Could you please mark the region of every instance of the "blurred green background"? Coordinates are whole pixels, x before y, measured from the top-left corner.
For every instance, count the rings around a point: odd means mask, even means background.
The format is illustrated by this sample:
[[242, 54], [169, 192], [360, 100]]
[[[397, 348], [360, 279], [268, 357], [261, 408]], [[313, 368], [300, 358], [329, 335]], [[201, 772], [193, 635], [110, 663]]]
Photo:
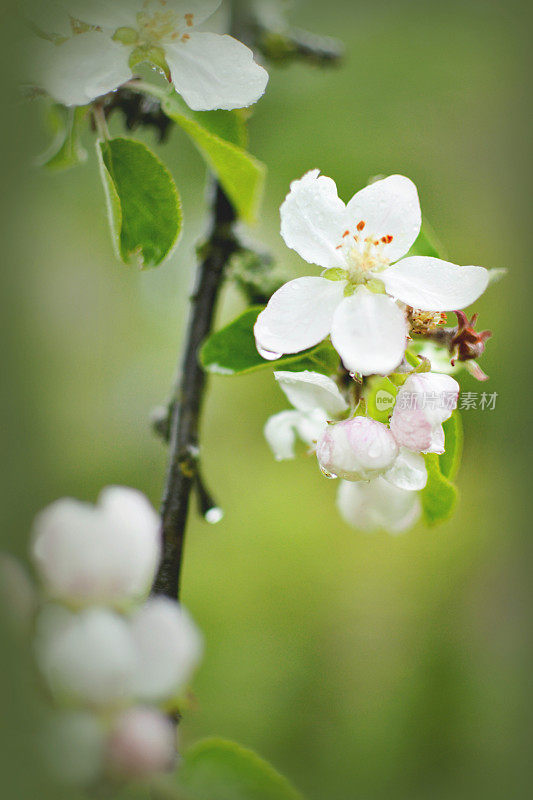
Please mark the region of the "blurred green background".
[[[499, 393], [495, 411], [465, 411], [466, 449], [460, 478], [461, 504], [452, 521], [434, 530], [419, 526], [403, 536], [365, 535], [345, 526], [334, 509], [335, 483], [323, 480], [311, 458], [276, 464], [261, 435], [267, 416], [287, 406], [269, 374], [211, 380], [203, 428], [205, 474], [227, 516], [214, 528], [192, 515], [184, 571], [184, 600], [206, 635], [206, 657], [193, 687], [197, 701], [180, 728], [183, 746], [212, 733], [234, 739], [267, 757], [313, 800], [397, 800], [528, 797], [531, 734], [530, 535], [529, 351], [530, 347], [529, 176], [528, 17], [525, 4], [511, 0], [319, 2], [302, 2], [292, 17], [299, 26], [344, 40], [348, 53], [343, 68], [323, 71], [302, 66], [271, 70], [271, 83], [252, 120], [252, 149], [270, 168], [262, 219], [255, 233], [295, 275], [305, 267], [280, 239], [278, 210], [291, 181], [315, 166], [334, 178], [345, 201], [374, 174], [400, 172], [418, 185], [423, 209], [455, 262], [509, 268], [509, 276], [477, 302], [481, 325], [495, 331], [481, 364], [490, 376], [488, 391]], [[173, 172], [183, 197], [187, 231], [171, 262], [143, 275], [114, 261], [94, 155], [86, 166], [64, 174], [46, 175], [31, 164], [46, 142], [41, 104], [21, 102], [14, 87], [20, 62], [11, 50], [8, 11], [3, 16], [6, 45], [2, 51], [3, 99], [3, 408], [2, 548], [24, 556], [34, 513], [60, 495], [94, 500], [102, 486], [115, 482], [140, 488], [158, 505], [167, 454], [148, 426], [149, 411], [168, 396], [183, 335], [194, 268], [194, 245], [204, 228], [204, 168], [185, 137], [176, 130], [160, 153]], [[12, 639], [4, 637], [2, 776], [5, 798], [75, 797], [52, 787], [31, 753], [36, 717], [26, 667]], [[238, 293], [229, 287], [220, 306], [220, 323], [243, 307]], [[464, 390], [485, 389], [465, 375]]]

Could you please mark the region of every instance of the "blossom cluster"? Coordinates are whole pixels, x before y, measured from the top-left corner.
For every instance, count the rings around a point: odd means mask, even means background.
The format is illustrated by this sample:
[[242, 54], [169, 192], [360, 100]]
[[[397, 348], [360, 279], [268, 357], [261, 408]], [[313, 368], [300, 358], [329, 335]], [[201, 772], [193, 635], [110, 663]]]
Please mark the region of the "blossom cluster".
[[176, 729], [168, 715], [182, 699], [188, 683], [202, 655], [202, 637], [186, 611], [179, 604], [164, 597], [147, 597], [160, 559], [160, 519], [146, 498], [139, 492], [122, 486], [105, 488], [95, 506], [68, 499], [59, 500], [39, 514], [35, 522], [31, 553], [41, 588], [34, 626], [36, 662], [54, 709], [45, 745], [54, 769], [62, 779], [87, 786], [105, 778], [113, 780], [147, 780], [173, 768], [177, 758]]
[[33, 38], [30, 46], [28, 83], [49, 93], [55, 100], [68, 106], [83, 106], [132, 79], [136, 65], [147, 63], [159, 69], [193, 110], [234, 109], [250, 106], [263, 95], [268, 81], [268, 74], [254, 59], [250, 49], [229, 35], [204, 31], [201, 26], [220, 6], [221, 0], [56, 0], [50, 3], [36, 4], [29, 13], [31, 23], [38, 36]]
[[[338, 196], [335, 183], [315, 169], [293, 184], [281, 208], [281, 233], [286, 243], [308, 262], [323, 267], [322, 275], [297, 278], [282, 285], [259, 315], [254, 330], [257, 348], [263, 358], [274, 360], [283, 355], [299, 353], [329, 338], [343, 366], [336, 380], [316, 372], [275, 372], [275, 377], [295, 409], [278, 414], [268, 420], [264, 433], [277, 459], [292, 458], [297, 437], [315, 451], [321, 471], [329, 477], [343, 479], [337, 496], [340, 513], [349, 523], [361, 529], [385, 528], [397, 532], [410, 527], [420, 514], [419, 493], [428, 482], [424, 454], [443, 454], [445, 447], [443, 424], [457, 407], [459, 384], [449, 373], [455, 363], [447, 353], [447, 369], [432, 372], [429, 359], [405, 354], [412, 337], [437, 330], [446, 320], [445, 311], [457, 311], [473, 303], [489, 285], [489, 271], [479, 266], [461, 266], [433, 257], [407, 255], [421, 231], [421, 212], [416, 187], [407, 177], [396, 175], [371, 183], [345, 204]], [[391, 412], [384, 418], [375, 419], [364, 394], [375, 376], [388, 377], [391, 392], [383, 391], [382, 408]]]

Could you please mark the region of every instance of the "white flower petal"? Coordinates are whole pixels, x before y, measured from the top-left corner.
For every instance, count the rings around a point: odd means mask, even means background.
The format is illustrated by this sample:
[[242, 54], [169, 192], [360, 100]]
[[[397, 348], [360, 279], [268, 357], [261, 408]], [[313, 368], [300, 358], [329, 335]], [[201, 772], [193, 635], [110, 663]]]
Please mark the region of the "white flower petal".
[[309, 412], [319, 409], [323, 409], [329, 417], [335, 417], [347, 409], [348, 405], [341, 394], [337, 385], [331, 378], [319, 373], [305, 370], [300, 372], [280, 371], [274, 372], [274, 376], [290, 403], [298, 410], [304, 412]]
[[300, 412], [293, 410], [287, 410], [269, 417], [264, 427], [264, 435], [266, 440], [274, 455], [275, 459], [279, 461], [293, 459], [295, 458], [296, 431], [297, 424], [300, 416]]
[[358, 223], [364, 222], [365, 226], [361, 232], [363, 238], [368, 235], [380, 239], [384, 236], [393, 236], [392, 241], [384, 245], [383, 253], [391, 263], [406, 254], [418, 236], [421, 225], [421, 211], [416, 187], [410, 179], [400, 175], [394, 175], [384, 179], [374, 182], [357, 193], [347, 205], [347, 226], [353, 234]]
[[405, 491], [394, 486], [379, 476], [368, 483], [341, 482], [337, 497], [337, 504], [341, 515], [348, 524], [357, 529], [369, 532], [382, 529], [392, 533], [400, 533], [413, 526], [421, 514], [421, 506], [418, 493], [413, 491]]
[[172, 82], [192, 110], [235, 109], [251, 106], [263, 95], [268, 81], [268, 73], [254, 61], [252, 51], [243, 44], [230, 36], [199, 32], [193, 32], [188, 39], [165, 44], [166, 59], [170, 69]]
[[296, 429], [299, 437], [310, 449], [314, 450], [319, 439], [327, 425], [327, 414], [321, 409], [315, 409], [313, 412], [304, 413], [299, 412], [299, 418], [296, 424]]
[[142, 10], [144, 0], [63, 0], [62, 4], [67, 12], [75, 19], [108, 30], [111, 35], [120, 27], [126, 27], [137, 28], [137, 13]]
[[444, 435], [441, 424], [450, 417], [457, 404], [460, 385], [451, 376], [439, 373], [422, 373], [409, 376], [399, 391], [389, 427], [398, 443], [412, 451], [429, 452], [444, 452]]
[[339, 477], [352, 481], [369, 480], [389, 470], [393, 465], [398, 455], [398, 448], [393, 436], [387, 426], [370, 418], [360, 416], [327, 426], [317, 444], [317, 458], [323, 472], [333, 477]]
[[[185, 19], [187, 28], [197, 26], [213, 15], [221, 5], [222, 0], [167, 0], [165, 10], [171, 11], [178, 15], [178, 17]], [[160, 0], [152, 0], [152, 5], [156, 7]], [[151, 10], [149, 5], [148, 10]]]
[[136, 645], [138, 660], [134, 688], [136, 696], [147, 701], [156, 702], [174, 699], [179, 691], [185, 687], [201, 658], [203, 650], [203, 640], [196, 626], [187, 612], [175, 602], [163, 597], [154, 597], [146, 602], [142, 608], [133, 616], [131, 623], [131, 632]]
[[388, 375], [402, 362], [406, 345], [407, 325], [404, 313], [393, 300], [385, 295], [375, 294], [361, 286], [355, 293], [341, 302], [334, 315], [331, 330], [331, 341], [341, 358], [346, 368], [351, 372], [357, 372], [363, 375], [376, 374]]
[[415, 256], [403, 260], [378, 275], [384, 283], [388, 294], [417, 309], [432, 311], [447, 311], [461, 309], [476, 301], [487, 287], [489, 279], [488, 269], [477, 266], [460, 266], [433, 257]]
[[60, 607], [47, 606], [38, 618], [36, 642], [38, 663], [42, 673], [53, 693], [61, 699], [96, 706], [105, 706], [123, 702], [131, 697], [137, 661], [136, 651], [128, 624], [122, 616], [101, 608], [89, 609], [78, 614], [71, 614]]
[[287, 246], [293, 249], [308, 262], [324, 267], [340, 267], [345, 265], [345, 257], [337, 247], [342, 243], [342, 236], [345, 229], [345, 218], [346, 208], [344, 202], [338, 197], [336, 185], [332, 179], [325, 176], [320, 176], [319, 170], [312, 170], [298, 180], [291, 183], [290, 191], [280, 209], [281, 221], [281, 234]]
[[124, 487], [110, 487], [103, 491], [96, 507], [70, 499], [59, 500], [39, 514], [35, 521], [32, 557], [49, 596], [78, 605], [99, 603], [122, 605], [138, 598], [149, 591], [160, 558], [160, 519], [149, 502], [140, 492]]
[[132, 74], [128, 64], [129, 50], [122, 45], [113, 41], [103, 33], [91, 32], [77, 35], [59, 45], [55, 45], [45, 40], [36, 39], [32, 46], [30, 82], [45, 90], [56, 100], [65, 105], [86, 105], [96, 98], [113, 90], [131, 78]]
[[254, 328], [254, 333], [258, 349], [277, 354], [296, 353], [318, 344], [328, 336], [335, 310], [343, 298], [344, 281], [332, 281], [319, 277], [304, 277], [292, 280], [285, 284], [272, 295], [266, 308], [259, 315]]
[[417, 491], [423, 489], [427, 482], [427, 472], [423, 456], [408, 450], [402, 447], [398, 456], [392, 468], [385, 473], [383, 477], [390, 483], [400, 489], [411, 491]]

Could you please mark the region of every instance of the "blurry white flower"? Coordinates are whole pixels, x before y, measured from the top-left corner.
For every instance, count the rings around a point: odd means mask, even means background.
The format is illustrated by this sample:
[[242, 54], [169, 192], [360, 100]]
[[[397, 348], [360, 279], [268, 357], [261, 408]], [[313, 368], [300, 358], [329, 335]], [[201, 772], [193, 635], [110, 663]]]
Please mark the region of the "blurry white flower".
[[[64, 105], [84, 105], [130, 80], [135, 66], [142, 62], [152, 63], [170, 73], [169, 78], [187, 103], [193, 110], [234, 109], [251, 105], [261, 97], [268, 81], [268, 73], [254, 61], [251, 50], [231, 36], [198, 31], [197, 27], [217, 10], [221, 0], [88, 0], [65, 0], [56, 4], [47, 28], [46, 14], [40, 14], [39, 27], [46, 33], [60, 35], [53, 41], [36, 38], [33, 47], [33, 82]], [[66, 26], [57, 12], [57, 6], [63, 8], [65, 21], [74, 20], [68, 37], [64, 38]]]
[[442, 423], [448, 419], [456, 407], [460, 388], [456, 380], [448, 375], [430, 372], [410, 375], [399, 390], [390, 424], [390, 429], [398, 444], [412, 451], [430, 452], [442, 454], [445, 448], [444, 433]]
[[132, 780], [148, 778], [171, 770], [175, 764], [177, 756], [176, 739], [176, 728], [167, 715], [155, 709], [147, 707], [135, 707], [125, 711], [117, 718], [112, 727], [106, 749], [107, 768], [112, 775]]
[[97, 608], [85, 610], [78, 614], [74, 614], [59, 606], [49, 606], [44, 608], [37, 619], [36, 650], [38, 665], [51, 690], [58, 699], [90, 706], [113, 706], [127, 701], [132, 695], [138, 660], [137, 653], [128, 622], [121, 616], [109, 610]]
[[175, 602], [163, 597], [150, 598], [134, 615], [131, 622], [131, 631], [137, 653], [137, 667], [135, 675], [134, 690], [136, 697], [146, 701], [155, 702], [175, 698], [186, 685], [190, 679], [201, 658], [203, 650], [203, 640], [196, 626], [187, 612]]
[[291, 459], [295, 457], [295, 445], [297, 437], [310, 447], [315, 444], [327, 424], [327, 419], [333, 419], [349, 408], [334, 381], [322, 374], [309, 371], [296, 372], [279, 371], [273, 373], [279, 385], [295, 409], [283, 411], [269, 418], [264, 429], [264, 435], [277, 460]]
[[368, 480], [384, 473], [392, 467], [400, 451], [393, 436], [387, 426], [368, 417], [358, 416], [357, 417], [330, 425], [325, 429], [317, 444], [317, 456], [322, 472], [332, 477], [339, 477], [352, 481]]
[[61, 782], [79, 786], [87, 786], [94, 783], [101, 777], [104, 766], [104, 754], [106, 743], [106, 731], [100, 719], [87, 711], [65, 711], [56, 713], [44, 730], [43, 745], [44, 754], [49, 767], [53, 773]]
[[51, 597], [75, 604], [120, 604], [140, 598], [149, 591], [160, 556], [160, 522], [158, 516], [144, 495], [132, 489], [119, 487], [109, 487], [102, 492], [96, 506], [69, 499], [59, 500], [39, 514], [35, 521], [32, 553], [35, 564], [46, 590]]
[[341, 515], [346, 522], [353, 527], [363, 531], [372, 531], [382, 529], [392, 533], [400, 533], [411, 527], [419, 518], [421, 511], [420, 497], [416, 491], [406, 491], [394, 486], [381, 476], [367, 483], [341, 481], [337, 497], [337, 504]]
[[[391, 373], [401, 363], [406, 345], [407, 325], [405, 314], [395, 301], [400, 301], [420, 310], [441, 311], [460, 309], [470, 304], [480, 296], [488, 285], [488, 271], [482, 267], [472, 266], [463, 267], [431, 257], [413, 257], [401, 259], [409, 250], [420, 232], [421, 214], [416, 187], [408, 178], [398, 175], [377, 181], [357, 193], [347, 205], [338, 197], [335, 182], [313, 170], [291, 185], [291, 190], [281, 208], [281, 233], [287, 245], [298, 252], [305, 260], [334, 271], [323, 277], [303, 277], [290, 281], [274, 293], [255, 325], [255, 334], [258, 350], [266, 359], [302, 351], [317, 344], [329, 335], [346, 368], [363, 375]], [[376, 288], [376, 282], [387, 294], [371, 291], [366, 287]]]

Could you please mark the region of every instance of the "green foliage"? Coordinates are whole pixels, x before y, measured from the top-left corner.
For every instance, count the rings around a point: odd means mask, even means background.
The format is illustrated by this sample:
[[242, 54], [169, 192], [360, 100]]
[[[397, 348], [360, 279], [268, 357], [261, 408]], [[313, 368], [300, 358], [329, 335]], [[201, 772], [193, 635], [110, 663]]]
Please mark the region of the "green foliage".
[[128, 138], [115, 138], [97, 143], [101, 174], [107, 200], [110, 223], [117, 254], [126, 264], [134, 257], [142, 268], [157, 266], [168, 256], [178, 239], [182, 223], [181, 203], [173, 178], [163, 164], [146, 145]]
[[163, 112], [178, 124], [188, 135], [210, 168], [215, 174], [242, 219], [248, 222], [255, 222], [262, 196], [266, 171], [265, 166], [246, 151], [247, 137], [243, 112], [218, 111], [192, 112], [177, 93], [165, 93], [161, 98]]
[[461, 462], [463, 446], [463, 429], [461, 417], [457, 409], [448, 420], [443, 424], [445, 435], [445, 452], [439, 456], [439, 463], [442, 474], [451, 481], [455, 480]]
[[185, 800], [303, 800], [302, 796], [270, 765], [252, 752], [228, 741], [217, 739], [208, 739], [197, 744], [185, 754], [184, 760], [177, 773], [178, 786]]
[[253, 332], [253, 328], [259, 313], [263, 310], [264, 306], [255, 306], [249, 308], [238, 317], [206, 340], [200, 351], [200, 361], [206, 371], [225, 375], [239, 375], [263, 369], [289, 369], [295, 371], [311, 370], [330, 375], [338, 368], [339, 358], [330, 343], [326, 341], [308, 350], [271, 361], [263, 359], [256, 348]]
[[426, 487], [420, 492], [425, 523], [431, 526], [444, 521], [450, 517], [454, 509], [458, 495], [456, 487], [442, 472], [437, 454], [432, 453], [424, 455], [428, 476]]
[[54, 135], [54, 140], [49, 148], [39, 160], [40, 165], [52, 170], [59, 171], [80, 165], [86, 161], [88, 155], [81, 143], [80, 138], [82, 125], [85, 120], [87, 112], [87, 107], [68, 108], [55, 103], [51, 108], [49, 114], [49, 122]]

